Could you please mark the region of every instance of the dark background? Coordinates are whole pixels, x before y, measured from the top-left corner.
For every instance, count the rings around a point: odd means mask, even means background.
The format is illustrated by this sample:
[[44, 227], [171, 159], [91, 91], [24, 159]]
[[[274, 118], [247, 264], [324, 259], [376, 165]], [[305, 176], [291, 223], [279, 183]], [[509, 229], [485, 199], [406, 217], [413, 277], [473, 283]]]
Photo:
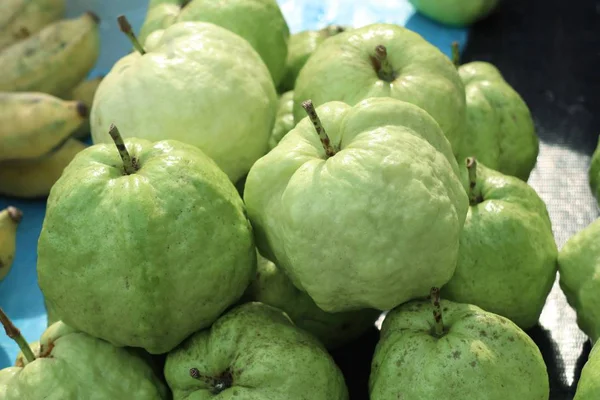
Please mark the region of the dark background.
[[[529, 181], [547, 204], [559, 250], [567, 239], [598, 217], [598, 209], [588, 185], [587, 169], [600, 132], [600, 11], [600, 0], [505, 0], [495, 14], [472, 26], [469, 42], [462, 57], [462, 63], [476, 60], [491, 62], [499, 68], [508, 82], [519, 92], [531, 109], [541, 143], [537, 166]], [[581, 369], [587, 358], [591, 345], [576, 326], [576, 317], [556, 284], [547, 302], [538, 326], [528, 332], [541, 349], [550, 374], [551, 400], [572, 400]], [[367, 400], [370, 360], [378, 338], [378, 331], [374, 329], [360, 340], [334, 352], [334, 357], [344, 372], [353, 400]]]

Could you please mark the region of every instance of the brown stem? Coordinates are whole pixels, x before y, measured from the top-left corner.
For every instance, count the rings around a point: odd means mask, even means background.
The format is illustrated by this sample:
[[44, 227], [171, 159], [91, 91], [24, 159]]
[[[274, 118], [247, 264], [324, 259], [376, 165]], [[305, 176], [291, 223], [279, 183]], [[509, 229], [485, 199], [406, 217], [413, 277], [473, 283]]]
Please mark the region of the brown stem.
[[452, 41], [452, 61], [457, 69], [460, 65], [460, 52], [459, 45], [458, 41], [454, 41], [453, 43]]
[[5, 313], [0, 306], [0, 321], [4, 328], [7, 336], [14, 340], [17, 344], [21, 350], [26, 360], [30, 363], [36, 359], [34, 354], [29, 345], [25, 339], [22, 335], [20, 331], [12, 322]]
[[109, 134], [113, 140], [116, 146], [123, 163], [124, 170], [125, 174], [130, 175], [136, 172], [136, 169], [134, 161], [131, 157], [118, 130], [118, 128], [112, 123], [109, 129]]
[[128, 37], [132, 44], [135, 49], [142, 55], [146, 54], [145, 50], [137, 38], [128, 20], [124, 15], [120, 15], [117, 19], [120, 30]]
[[442, 337], [444, 334], [444, 328], [442, 311], [440, 303], [440, 291], [438, 287], [433, 287], [430, 292], [431, 302], [433, 307], [434, 325], [434, 332], [433, 332], [436, 337]]
[[480, 192], [477, 186], [477, 161], [475, 157], [468, 157], [466, 160], [466, 167], [468, 171], [469, 187], [469, 199], [471, 206], [479, 203], [483, 200]]
[[372, 56], [372, 61], [379, 78], [385, 81], [390, 82], [395, 79], [395, 73], [389, 61], [386, 47], [382, 45], [378, 45], [375, 49], [375, 54], [373, 58]]
[[327, 157], [335, 156], [336, 152], [317, 114], [313, 104], [311, 100], [307, 100], [302, 103], [302, 107], [304, 108], [316, 131], [319, 136], [321, 142], [325, 151]]

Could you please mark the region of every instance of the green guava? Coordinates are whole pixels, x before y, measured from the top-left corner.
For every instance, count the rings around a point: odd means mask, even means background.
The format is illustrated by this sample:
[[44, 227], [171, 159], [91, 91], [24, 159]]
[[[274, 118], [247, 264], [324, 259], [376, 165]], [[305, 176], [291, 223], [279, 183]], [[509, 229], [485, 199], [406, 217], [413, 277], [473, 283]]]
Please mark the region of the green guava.
[[279, 106], [271, 136], [269, 140], [269, 148], [271, 149], [275, 147], [279, 142], [295, 125], [293, 114], [293, 91], [289, 91], [281, 95], [279, 101]]
[[600, 206], [600, 138], [599, 138], [597, 147], [593, 155], [591, 160], [591, 164], [589, 170], [589, 178], [590, 186]]
[[443, 297], [456, 302], [472, 304], [510, 319], [524, 330], [534, 326], [537, 322], [556, 277], [558, 253], [549, 216], [545, 204], [531, 187], [519, 179], [489, 169], [474, 160], [468, 167], [473, 184], [470, 193], [471, 203], [460, 238], [460, 246], [456, 270], [453, 277], [442, 289]]
[[459, 67], [458, 72], [465, 86], [466, 98], [466, 124], [459, 154], [459, 159], [473, 156], [489, 167], [504, 174], [514, 176], [526, 181], [535, 165], [539, 151], [539, 142], [531, 114], [526, 104], [519, 94], [506, 82], [497, 68], [491, 64], [484, 62], [472, 62]]
[[176, 400], [190, 399], [201, 400], [220, 400], [233, 399], [256, 400], [348, 400], [348, 394], [343, 375], [323, 346], [310, 334], [294, 326], [287, 315], [276, 308], [259, 303], [247, 303], [231, 310], [214, 323], [210, 329], [198, 332], [189, 338], [177, 348], [168, 354], [165, 367], [165, 376]]
[[468, 399], [503, 400], [549, 400], [549, 380], [545, 363], [537, 346], [528, 335], [508, 319], [485, 311], [476, 306], [440, 300], [438, 296], [433, 305], [428, 301], [413, 301], [400, 306], [389, 313], [383, 323], [380, 339], [373, 358], [370, 379], [370, 400], [425, 399], [447, 400]]
[[294, 117], [298, 123], [305, 115], [301, 102], [311, 99], [316, 107], [330, 101], [342, 101], [352, 106], [364, 99], [372, 97], [390, 97], [408, 102], [418, 106], [428, 112], [438, 123], [451, 144], [454, 152], [458, 151], [464, 126], [465, 112], [465, 93], [463, 84], [453, 64], [441, 51], [418, 34], [401, 26], [390, 24], [375, 24], [340, 33], [324, 41], [307, 61], [297, 78], [294, 90]]
[[462, 27], [470, 25], [485, 18], [494, 11], [499, 3], [499, 0], [409, 0], [416, 10], [430, 18], [443, 24]]
[[284, 270], [297, 288], [306, 292], [323, 311], [340, 312], [369, 308], [387, 310], [413, 298], [426, 295], [432, 285], [444, 285], [454, 273], [458, 252], [459, 237], [468, 208], [468, 198], [458, 176], [459, 171], [449, 143], [436, 122], [427, 112], [407, 102], [382, 97], [365, 100], [353, 107], [341, 102], [326, 103], [315, 110], [308, 105], [310, 118], [303, 119], [276, 147], [253, 166], [246, 180], [244, 198], [260, 252]]
[[[244, 205], [234, 186], [212, 160], [196, 147], [175, 141], [150, 142], [142, 139], [128, 139], [124, 145], [104, 144], [91, 146], [77, 155], [51, 190], [38, 245], [38, 282], [48, 304], [65, 323], [91, 335], [108, 341], [117, 346], [141, 347], [153, 354], [167, 353], [193, 332], [208, 326], [228, 307], [240, 298], [254, 275], [256, 264], [256, 255], [251, 226], [245, 215]], [[119, 136], [115, 129], [111, 129], [111, 135]]]
[[339, 25], [330, 25], [318, 30], [307, 30], [296, 33], [290, 36], [289, 40], [288, 51], [284, 74], [279, 86], [281, 92], [289, 91], [293, 89], [300, 71], [308, 59], [320, 44], [326, 39], [348, 29]]
[[245, 297], [251, 300], [259, 302], [275, 307], [284, 311], [297, 326], [312, 334], [324, 344], [328, 349], [335, 349], [355, 340], [374, 326], [375, 322], [382, 312], [370, 309], [356, 311], [336, 313], [328, 313], [320, 309], [308, 295], [295, 287], [285, 273], [272, 262], [257, 254], [258, 261], [256, 277], [247, 290]]
[[[229, 30], [247, 40], [260, 56], [269, 70], [276, 87], [283, 77], [288, 50], [289, 30], [287, 23], [276, 0], [229, 0], [225, 1], [205, 0], [192, 0], [182, 9], [176, 21], [198, 21], [212, 23]], [[241, 57], [232, 51], [229, 56]]]
[[277, 109], [277, 96], [270, 74], [259, 56], [245, 40], [225, 29], [212, 24], [196, 22], [183, 22], [152, 34], [146, 42], [146, 54], [132, 53], [119, 60], [98, 87], [92, 108], [90, 121], [94, 144], [110, 142], [108, 131], [111, 124], [117, 124], [127, 138], [135, 133], [140, 138], [154, 141], [173, 139], [197, 146], [216, 162], [234, 182], [246, 174], [253, 163], [266, 152]]
[[560, 284], [562, 290], [566, 296], [568, 303], [577, 311], [577, 322], [581, 330], [591, 338], [592, 342], [596, 342], [600, 337], [600, 219], [597, 219], [584, 229], [576, 234], [567, 241], [561, 250], [558, 257]]
[[149, 400], [170, 398], [167, 388], [154, 373], [149, 365], [141, 358], [135, 355], [128, 349], [114, 347], [110, 344], [69, 327], [61, 322], [57, 322], [49, 327], [41, 336], [39, 353], [35, 354], [36, 358], [21, 367], [10, 367], [0, 371], [0, 397], [4, 400], [69, 400], [90, 399], [103, 400], [132, 399]]
[[189, 0], [149, 0], [149, 2], [146, 15], [138, 36], [140, 43], [145, 43], [148, 36], [149, 36], [154, 32], [165, 29], [176, 22], [177, 17], [181, 11], [182, 4], [189, 2]]
[[578, 382], [574, 400], [596, 400], [600, 398], [600, 344], [597, 343], [593, 348], [589, 355], [588, 360], [584, 366], [579, 380]]

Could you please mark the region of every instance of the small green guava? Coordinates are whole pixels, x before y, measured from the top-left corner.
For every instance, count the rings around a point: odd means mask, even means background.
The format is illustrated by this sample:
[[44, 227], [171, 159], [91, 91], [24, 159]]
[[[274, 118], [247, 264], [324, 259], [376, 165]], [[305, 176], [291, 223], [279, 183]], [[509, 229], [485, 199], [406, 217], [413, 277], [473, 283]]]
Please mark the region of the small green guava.
[[109, 132], [117, 145], [100, 144], [89, 147], [77, 155], [51, 190], [38, 245], [38, 282], [49, 307], [68, 325], [118, 346], [142, 347], [153, 355], [168, 352], [193, 332], [208, 326], [228, 307], [240, 298], [254, 275], [257, 260], [252, 231], [242, 200], [231, 182], [212, 160], [196, 147], [172, 140], [153, 143], [139, 139], [122, 140], [114, 125]]
[[271, 149], [275, 147], [281, 140], [295, 125], [293, 114], [293, 91], [289, 91], [281, 95], [279, 101], [279, 106], [271, 136], [269, 140], [269, 148]]
[[418, 34], [406, 28], [392, 24], [373, 24], [340, 33], [324, 41], [315, 51], [301, 70], [294, 87], [294, 118], [297, 123], [305, 116], [302, 103], [310, 98], [316, 106], [331, 101], [342, 101], [352, 106], [367, 98], [376, 97], [389, 97], [411, 103], [423, 109], [435, 119], [448, 139], [454, 152], [458, 152], [464, 128], [465, 110], [465, 93], [463, 84], [454, 65], [441, 51]]
[[171, 398], [167, 388], [144, 360], [127, 349], [114, 347], [109, 343], [80, 332], [60, 322], [53, 324], [42, 334], [37, 351], [32, 351], [17, 329], [2, 315], [3, 322], [8, 335], [17, 341], [22, 348], [23, 352], [15, 367], [6, 368], [0, 371], [0, 397], [4, 400], [73, 400], [86, 399], [107, 400], [128, 399], [151, 400], [165, 400]]
[[258, 261], [256, 277], [249, 287], [245, 295], [248, 299], [266, 304], [283, 310], [297, 326], [312, 334], [324, 344], [328, 349], [338, 348], [356, 339], [373, 327], [375, 322], [382, 312], [370, 309], [337, 313], [328, 313], [320, 309], [308, 295], [295, 287], [285, 273], [272, 262], [257, 254]]
[[590, 353], [587, 361], [583, 368], [578, 382], [574, 400], [596, 400], [600, 398], [600, 344], [596, 343]]
[[443, 285], [452, 277], [456, 264], [460, 234], [468, 207], [468, 198], [459, 178], [458, 167], [449, 143], [435, 120], [421, 108], [403, 101], [382, 97], [366, 99], [353, 107], [341, 102], [325, 103], [315, 110], [311, 102], [304, 103], [309, 116], [301, 121], [274, 149], [254, 164], [246, 180], [244, 198], [260, 252], [285, 271], [296, 287], [307, 293], [322, 310], [330, 313], [370, 308], [388, 310], [404, 302], [427, 294], [432, 284]]
[[501, 0], [409, 0], [416, 10], [430, 18], [443, 24], [462, 27], [470, 25], [485, 18], [495, 10]]
[[175, 400], [193, 399], [198, 400], [224, 400], [229, 399], [268, 400], [348, 400], [348, 394], [343, 375], [320, 342], [311, 335], [295, 326], [284, 312], [273, 307], [256, 302], [244, 304], [233, 309], [216, 321], [210, 329], [198, 332], [189, 338], [177, 348], [168, 354], [165, 367], [165, 376]]
[[584, 229], [576, 234], [567, 241], [559, 253], [558, 260], [561, 290], [565, 293], [568, 303], [577, 311], [577, 322], [581, 330], [589, 336], [594, 344], [600, 337], [600, 219], [597, 219]]
[[532, 187], [519, 179], [489, 169], [474, 159], [468, 159], [467, 167], [471, 181], [469, 193], [471, 203], [460, 238], [459, 254], [456, 270], [452, 278], [442, 289], [443, 297], [456, 302], [472, 304], [510, 319], [524, 330], [534, 326], [537, 322], [556, 277], [558, 252], [552, 230], [551, 222], [545, 204]]
[[318, 30], [307, 30], [296, 33], [290, 36], [288, 47], [288, 51], [284, 75], [278, 89], [282, 92], [293, 90], [298, 75], [308, 59], [320, 44], [329, 37], [336, 35], [348, 29], [339, 25], [330, 25]]
[[597, 147], [593, 155], [591, 160], [591, 164], [589, 170], [589, 178], [590, 186], [596, 199], [600, 206], [600, 138], [599, 138]]
[[504, 317], [484, 311], [478, 307], [439, 299], [439, 292], [434, 287], [430, 301], [413, 301], [402, 305], [388, 313], [383, 323], [380, 339], [373, 358], [370, 379], [370, 400], [425, 399], [448, 400], [466, 399], [505, 400], [549, 400], [549, 379], [546, 367], [539, 349], [530, 337], [516, 325]]

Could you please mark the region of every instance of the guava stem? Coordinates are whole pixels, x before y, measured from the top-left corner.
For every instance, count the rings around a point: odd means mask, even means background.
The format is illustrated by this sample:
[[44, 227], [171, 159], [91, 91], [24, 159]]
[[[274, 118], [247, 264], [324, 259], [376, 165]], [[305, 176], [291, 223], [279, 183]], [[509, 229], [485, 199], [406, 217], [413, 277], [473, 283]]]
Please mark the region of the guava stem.
[[137, 38], [128, 20], [124, 15], [120, 15], [117, 19], [120, 30], [128, 37], [132, 44], [135, 49], [142, 55], [146, 54], [145, 50]]
[[389, 61], [386, 47], [382, 45], [378, 45], [375, 49], [375, 55], [373, 61], [373, 63], [379, 78], [385, 81], [390, 82], [395, 79], [395, 73]]
[[109, 134], [113, 140], [116, 146], [123, 163], [124, 170], [125, 174], [129, 175], [135, 173], [136, 171], [133, 161], [125, 145], [121, 135], [117, 127], [112, 123], [109, 129]]
[[434, 335], [437, 337], [442, 337], [444, 334], [444, 328], [442, 310], [440, 303], [440, 291], [438, 287], [433, 287], [430, 292], [431, 302], [433, 307], [434, 325]]
[[460, 50], [458, 41], [453, 41], [451, 46], [452, 48], [452, 61], [457, 69], [460, 65]]
[[321, 142], [327, 156], [328, 157], [335, 156], [336, 152], [317, 114], [313, 104], [311, 100], [307, 100], [302, 103], [302, 107], [304, 108], [316, 131], [319, 136]]
[[33, 362], [36, 358], [31, 349], [29, 345], [25, 339], [22, 335], [20, 331], [12, 322], [5, 313], [0, 306], [0, 321], [5, 329], [6, 335], [15, 341], [21, 350], [25, 358], [29, 363]]
[[478, 190], [477, 185], [477, 161], [475, 157], [468, 157], [466, 160], [466, 166], [468, 171], [469, 187], [469, 196], [470, 204], [473, 205], [480, 203], [481, 196]]

